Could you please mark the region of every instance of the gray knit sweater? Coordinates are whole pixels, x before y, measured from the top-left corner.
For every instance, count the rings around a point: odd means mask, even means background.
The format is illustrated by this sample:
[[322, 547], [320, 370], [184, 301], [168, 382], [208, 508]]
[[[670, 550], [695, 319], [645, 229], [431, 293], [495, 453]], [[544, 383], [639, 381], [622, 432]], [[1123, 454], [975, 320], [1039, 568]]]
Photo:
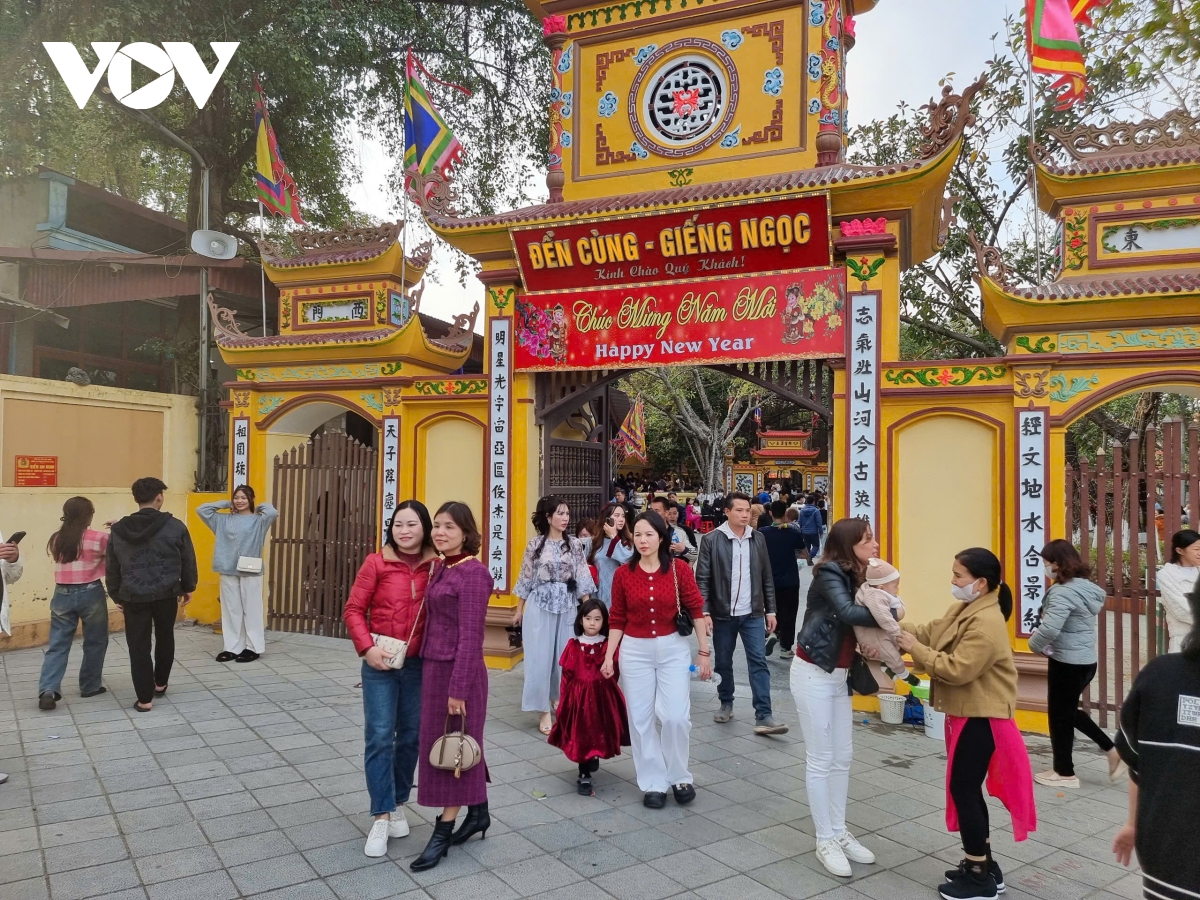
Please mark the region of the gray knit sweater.
[[223, 514], [219, 510], [232, 509], [229, 500], [201, 504], [197, 509], [197, 514], [216, 535], [212, 565], [213, 570], [220, 574], [238, 576], [237, 563], [240, 556], [261, 558], [267, 530], [279, 513], [270, 503], [259, 504], [256, 513], [248, 515], [231, 513]]

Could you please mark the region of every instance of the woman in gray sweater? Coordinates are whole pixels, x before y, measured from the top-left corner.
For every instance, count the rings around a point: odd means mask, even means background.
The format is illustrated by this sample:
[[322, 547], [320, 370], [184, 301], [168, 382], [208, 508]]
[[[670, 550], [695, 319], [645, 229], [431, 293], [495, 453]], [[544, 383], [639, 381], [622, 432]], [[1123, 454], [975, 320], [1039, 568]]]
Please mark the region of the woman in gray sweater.
[[1059, 539], [1048, 542], [1040, 551], [1048, 577], [1053, 581], [1044, 598], [1039, 624], [1029, 639], [1030, 651], [1048, 656], [1047, 682], [1048, 692], [1047, 708], [1053, 757], [1053, 769], [1033, 775], [1036, 783], [1061, 788], [1080, 788], [1080, 782], [1074, 771], [1072, 752], [1075, 729], [1093, 740], [1108, 757], [1110, 779], [1116, 780], [1124, 766], [1111, 739], [1079, 706], [1080, 698], [1097, 672], [1097, 620], [1105, 602], [1105, 591], [1088, 580], [1090, 569], [1069, 541]]
[[279, 513], [269, 502], [255, 507], [255, 493], [249, 485], [241, 485], [234, 489], [231, 501], [219, 501], [200, 505], [196, 513], [215, 534], [212, 568], [219, 576], [224, 650], [215, 657], [218, 662], [253, 662], [265, 651], [262, 550], [269, 527]]

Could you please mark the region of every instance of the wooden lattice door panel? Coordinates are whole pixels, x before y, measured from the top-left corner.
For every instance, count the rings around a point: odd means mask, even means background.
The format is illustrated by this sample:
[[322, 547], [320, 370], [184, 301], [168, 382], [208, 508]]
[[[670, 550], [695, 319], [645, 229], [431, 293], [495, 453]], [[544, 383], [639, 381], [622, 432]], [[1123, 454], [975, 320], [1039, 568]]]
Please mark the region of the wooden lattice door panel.
[[1093, 463], [1085, 462], [1066, 468], [1067, 534], [1092, 568], [1092, 579], [1106, 592], [1107, 600], [1098, 622], [1098, 678], [1084, 695], [1084, 709], [1096, 708], [1101, 726], [1108, 726], [1110, 713], [1114, 723], [1130, 685], [1144, 664], [1166, 648], [1155, 573], [1169, 556], [1171, 536], [1183, 527], [1194, 527], [1200, 513], [1200, 426], [1192, 422], [1186, 429], [1179, 420], [1165, 420], [1160, 429], [1147, 428], [1143, 448], [1137, 437], [1109, 449]]
[[343, 433], [322, 434], [274, 459], [274, 495], [280, 514], [271, 532], [270, 587], [267, 624], [271, 629], [342, 637], [346, 634], [341, 615], [356, 574], [366, 556], [377, 548], [377, 452]]
[[567, 502], [571, 510], [573, 523], [598, 516], [606, 498], [607, 478], [604, 455], [609, 445], [591, 441], [573, 441], [549, 439], [547, 450], [546, 493], [560, 496]]

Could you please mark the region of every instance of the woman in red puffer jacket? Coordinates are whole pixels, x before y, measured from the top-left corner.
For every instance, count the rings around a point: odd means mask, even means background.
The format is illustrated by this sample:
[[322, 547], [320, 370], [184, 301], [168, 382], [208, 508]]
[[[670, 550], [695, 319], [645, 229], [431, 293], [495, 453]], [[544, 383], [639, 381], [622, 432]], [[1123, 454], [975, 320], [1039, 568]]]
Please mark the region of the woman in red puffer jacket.
[[[388, 837], [406, 837], [410, 831], [402, 807], [409, 799], [417, 764], [422, 682], [421, 640], [426, 619], [424, 608], [425, 590], [438, 559], [432, 544], [432, 524], [427, 508], [417, 500], [400, 502], [389, 522], [382, 551], [368, 556], [359, 571], [344, 610], [344, 620], [358, 655], [363, 658], [362, 673], [365, 743], [364, 768], [374, 819], [364, 853], [375, 858], [386, 854]], [[409, 643], [401, 667], [395, 668], [393, 658], [375, 645], [374, 635], [382, 635]]]

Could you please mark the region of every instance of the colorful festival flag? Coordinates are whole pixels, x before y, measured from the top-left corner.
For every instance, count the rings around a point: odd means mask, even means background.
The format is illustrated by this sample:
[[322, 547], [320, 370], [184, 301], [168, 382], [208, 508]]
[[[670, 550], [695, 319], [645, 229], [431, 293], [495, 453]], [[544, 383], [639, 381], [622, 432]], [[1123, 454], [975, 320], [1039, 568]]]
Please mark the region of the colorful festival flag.
[[[414, 171], [422, 175], [430, 175], [436, 170], [448, 181], [451, 167], [461, 159], [463, 147], [434, 106], [418, 76], [418, 69], [433, 81], [461, 91], [469, 97], [471, 92], [460, 86], [442, 82], [431, 75], [409, 49], [406, 62], [407, 84], [404, 114], [405, 144], [404, 167], [406, 173]], [[405, 178], [407, 184], [412, 178]]]
[[622, 449], [625, 459], [636, 459], [643, 463], [648, 463], [645, 434], [644, 402], [640, 396], [635, 399], [620, 428], [618, 436], [612, 443]]
[[255, 106], [256, 164], [257, 198], [263, 207], [274, 214], [290, 218], [297, 223], [303, 225], [297, 186], [282, 160], [275, 135], [269, 119], [266, 100], [257, 77], [254, 82], [254, 89], [257, 95]]
[[1063, 110], [1082, 101], [1086, 94], [1086, 70], [1077, 23], [1091, 25], [1090, 13], [1092, 9], [1106, 5], [1112, 0], [1026, 0], [1026, 45], [1033, 71], [1058, 77], [1051, 85], [1051, 91], [1057, 95], [1056, 109]]

